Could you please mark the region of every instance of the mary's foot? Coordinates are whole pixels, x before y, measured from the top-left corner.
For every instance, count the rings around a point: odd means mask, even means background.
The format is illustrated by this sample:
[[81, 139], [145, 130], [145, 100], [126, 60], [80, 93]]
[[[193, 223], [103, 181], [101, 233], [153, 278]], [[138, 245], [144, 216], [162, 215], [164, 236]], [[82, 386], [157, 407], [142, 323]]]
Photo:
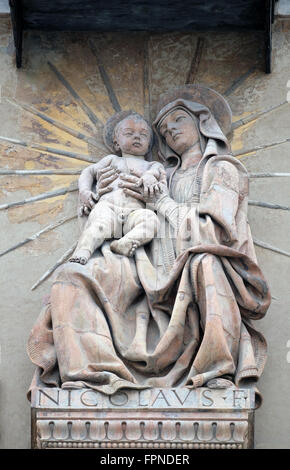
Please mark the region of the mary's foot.
[[115, 253], [130, 257], [134, 256], [136, 250], [140, 244], [139, 242], [133, 240], [129, 240], [125, 238], [121, 238], [121, 239], [113, 241], [110, 245], [111, 250]]
[[84, 265], [87, 263], [90, 257], [90, 251], [85, 249], [80, 249], [75, 251], [71, 258], [69, 258], [69, 262], [73, 262], [78, 263]]
[[234, 386], [234, 383], [230, 380], [223, 378], [215, 378], [208, 381], [205, 386], [211, 389], [226, 389]]
[[81, 381], [67, 381], [62, 384], [61, 388], [67, 390], [81, 389], [86, 387], [86, 385]]

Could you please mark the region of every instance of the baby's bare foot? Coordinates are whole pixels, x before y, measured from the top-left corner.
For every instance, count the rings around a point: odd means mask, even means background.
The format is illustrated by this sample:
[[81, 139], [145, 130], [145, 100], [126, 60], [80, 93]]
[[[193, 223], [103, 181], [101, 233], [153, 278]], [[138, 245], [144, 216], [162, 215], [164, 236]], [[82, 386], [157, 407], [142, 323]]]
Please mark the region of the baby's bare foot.
[[69, 262], [73, 262], [78, 263], [84, 265], [87, 263], [90, 257], [90, 253], [89, 250], [81, 249], [76, 251], [75, 251], [73, 255], [69, 260]]
[[120, 240], [116, 240], [111, 243], [110, 246], [111, 250], [115, 253], [123, 255], [129, 257], [133, 257], [135, 253], [136, 249], [141, 245], [137, 241], [125, 239], [121, 238]]
[[132, 245], [132, 247], [130, 251], [129, 252], [129, 257], [133, 257], [135, 253], [135, 252], [139, 245], [135, 242], [133, 242]]

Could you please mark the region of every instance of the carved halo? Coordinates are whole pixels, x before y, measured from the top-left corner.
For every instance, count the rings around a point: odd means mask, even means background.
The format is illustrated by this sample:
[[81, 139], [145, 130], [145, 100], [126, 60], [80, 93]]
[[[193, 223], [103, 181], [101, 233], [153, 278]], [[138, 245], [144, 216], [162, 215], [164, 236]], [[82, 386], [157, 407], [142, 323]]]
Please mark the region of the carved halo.
[[[17, 147], [29, 149], [31, 153], [31, 159], [35, 159], [35, 168], [31, 169], [21, 168], [14, 168], [14, 159], [9, 161], [13, 168], [0, 168], [0, 175], [7, 175], [16, 180], [13, 184], [13, 190], [18, 189], [18, 177], [43, 176], [49, 176], [62, 175], [69, 178], [64, 187], [40, 193], [34, 196], [0, 205], [0, 211], [22, 206], [51, 198], [56, 201], [62, 196], [78, 190], [76, 181], [71, 182], [72, 176], [81, 174], [83, 166], [72, 165], [66, 168], [66, 160], [62, 157], [68, 158], [74, 162], [82, 162], [95, 163], [100, 155], [104, 155], [104, 149], [100, 141], [100, 133], [106, 113], [96, 112], [96, 102], [93, 108], [88, 104], [82, 95], [85, 89], [81, 86], [80, 93], [54, 63], [48, 62], [49, 69], [58, 82], [70, 96], [74, 107], [79, 108], [87, 120], [77, 118], [73, 114], [69, 116], [72, 121], [76, 119], [81, 128], [77, 129], [65, 120], [67, 103], [64, 99], [61, 108], [61, 121], [52, 117], [55, 111], [59, 109], [58, 101], [54, 102], [50, 97], [45, 103], [44, 109], [50, 103], [48, 113], [44, 112], [41, 102], [35, 106], [5, 97], [9, 103], [22, 111], [34, 116], [35, 129], [43, 129], [43, 122], [48, 124], [58, 132], [60, 128], [65, 138], [62, 148], [46, 145], [46, 137], [45, 143], [24, 141], [11, 136], [0, 136], [0, 143], [15, 147], [16, 155], [23, 166], [22, 150], [17, 152]], [[208, 87], [201, 85], [182, 85], [161, 95], [158, 110], [167, 104], [179, 98], [190, 100], [206, 105], [212, 112], [226, 136], [229, 132], [231, 127], [231, 110], [226, 100], [218, 93]], [[117, 113], [108, 120], [103, 133], [103, 139], [107, 148], [112, 152], [113, 138], [113, 130], [120, 121], [133, 112], [131, 110], [121, 111], [118, 95], [113, 88], [108, 74], [94, 50], [94, 44], [90, 42], [102, 80], [111, 104], [111, 109]], [[77, 214], [71, 214], [41, 228], [37, 232], [0, 252], [0, 258], [36, 240], [66, 223], [72, 222], [77, 218]], [[263, 118], [273, 112], [289, 106], [288, 100], [282, 102], [240, 118], [233, 123], [234, 130], [240, 129]], [[262, 145], [257, 145], [250, 148], [240, 148], [232, 154], [237, 158], [241, 159], [246, 156], [254, 157], [258, 152], [278, 146], [288, 141], [284, 139]], [[76, 241], [41, 277], [33, 286], [32, 290], [36, 289], [42, 283], [63, 263], [70, 257], [76, 247]], [[152, 90], [147, 75], [149, 66], [145, 60], [144, 65], [143, 95], [144, 99], [144, 112], [148, 113], [152, 102]], [[263, 201], [249, 200], [249, 206], [255, 206], [267, 209], [289, 211], [289, 206]], [[250, 75], [244, 72], [231, 85], [225, 84], [224, 93], [229, 97], [237, 87], [243, 85]], [[284, 250], [260, 240], [254, 239], [254, 244], [268, 250], [290, 257], [290, 252]], [[249, 173], [250, 179], [263, 178], [289, 177], [290, 173], [282, 172], [277, 173], [266, 172], [262, 173]], [[88, 144], [87, 151], [80, 153], [80, 146]], [[53, 159], [53, 166], [46, 167], [48, 157]], [[234, 143], [240, 140], [240, 132], [233, 136]], [[127, 80], [127, 69], [123, 68], [124, 79]], [[156, 109], [151, 109], [149, 114], [156, 115]], [[69, 141], [67, 146], [67, 136], [75, 140]], [[121, 48], [127, 55], [127, 47]], [[154, 83], [155, 77], [152, 71], [152, 77]], [[192, 62], [189, 66], [191, 75]], [[157, 78], [159, 79], [160, 73], [159, 68]], [[257, 69], [253, 68], [251, 74]], [[38, 136], [43, 136], [41, 131]], [[197, 74], [195, 70], [194, 80]], [[199, 39], [197, 45], [201, 44]], [[76, 145], [76, 150], [72, 151]], [[55, 159], [60, 158], [59, 162]]]
[[232, 113], [229, 105], [225, 98], [217, 92], [205, 86], [197, 84], [191, 84], [171, 89], [162, 95], [158, 103], [158, 112], [169, 103], [181, 98], [190, 101], [196, 102], [204, 105], [209, 108], [222, 130], [225, 135], [230, 134], [232, 123]]

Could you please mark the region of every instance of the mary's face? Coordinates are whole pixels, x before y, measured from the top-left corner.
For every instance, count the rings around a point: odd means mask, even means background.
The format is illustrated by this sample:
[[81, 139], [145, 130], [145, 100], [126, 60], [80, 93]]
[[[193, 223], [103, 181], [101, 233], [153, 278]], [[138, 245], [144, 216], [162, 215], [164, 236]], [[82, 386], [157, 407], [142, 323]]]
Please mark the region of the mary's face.
[[191, 116], [191, 115], [182, 109], [172, 110], [172, 112], [166, 116], [159, 127], [159, 131], [161, 135], [165, 138], [167, 145], [179, 155], [181, 156], [195, 144], [199, 141], [199, 134], [195, 122]]

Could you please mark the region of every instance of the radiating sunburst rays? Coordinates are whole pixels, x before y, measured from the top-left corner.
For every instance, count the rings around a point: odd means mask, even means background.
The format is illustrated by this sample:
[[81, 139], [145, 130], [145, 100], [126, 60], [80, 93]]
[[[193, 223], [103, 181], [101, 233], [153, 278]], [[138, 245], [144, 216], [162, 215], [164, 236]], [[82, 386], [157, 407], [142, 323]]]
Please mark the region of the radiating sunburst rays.
[[[56, 204], [60, 197], [77, 191], [77, 179], [86, 163], [93, 163], [107, 153], [102, 140], [102, 131], [105, 121], [110, 115], [123, 109], [133, 109], [144, 114], [148, 119], [152, 119], [158, 97], [158, 83], [160, 87], [166, 78], [161, 74], [165, 59], [170, 61], [170, 55], [163, 57], [164, 51], [157, 48], [161, 36], [145, 34], [135, 35], [136, 41], [125, 44], [126, 38], [116, 43], [109, 38], [111, 55], [104, 53], [106, 35], [93, 35], [86, 41], [88, 71], [74, 69], [73, 57], [67, 67], [61, 67], [51, 59], [47, 61], [46, 72], [50, 74], [47, 94], [53, 96], [33, 106], [25, 102], [25, 94], [19, 99], [7, 97], [9, 104], [29, 116], [29, 139], [25, 140], [18, 139], [13, 136], [0, 136], [0, 142], [12, 148], [16, 153], [29, 152], [29, 161], [23, 160], [24, 168], [15, 168], [7, 161], [6, 168], [0, 169], [0, 176], [7, 176], [16, 179], [15, 185], [17, 189], [17, 178], [51, 177], [56, 186], [51, 190], [38, 193], [30, 197], [0, 205], [0, 210], [7, 210], [16, 207], [33, 204], [38, 201], [54, 200]], [[187, 61], [187, 69], [179, 74], [178, 56], [171, 55], [173, 63], [163, 73], [168, 76], [167, 90], [171, 87], [170, 71], [175, 69], [178, 80], [174, 74], [172, 86], [197, 82], [206, 44], [206, 36], [199, 36], [189, 41], [183, 55]], [[235, 120], [233, 124], [233, 148], [240, 137], [240, 129], [253, 125], [271, 113], [276, 113], [289, 104], [285, 101]], [[37, 232], [0, 252], [0, 258], [67, 223], [76, 219], [76, 214], [71, 214], [47, 225]], [[256, 64], [227, 82], [223, 90], [217, 90], [225, 95], [231, 105], [231, 96], [239, 87], [247, 86], [247, 80], [257, 72]], [[259, 152], [290, 142], [290, 137], [268, 144], [255, 146], [246, 150], [235, 150], [233, 155], [241, 160], [246, 156], [254, 156]], [[76, 245], [76, 241], [64, 254], [31, 288], [34, 289], [50, 276], [57, 267], [68, 259]], [[269, 201], [250, 200], [248, 205], [263, 208], [290, 211], [290, 207]], [[277, 167], [277, 172], [250, 173], [250, 181], [257, 178], [282, 178], [289, 177], [290, 173], [282, 172]], [[258, 246], [289, 257], [290, 253], [275, 246], [254, 238], [254, 243]], [[36, 134], [44, 134], [44, 141], [48, 141], [49, 145], [36, 141]], [[151, 60], [159, 54], [157, 61], [158, 69], [152, 70]], [[168, 42], [164, 47], [171, 47], [173, 35], [167, 35]], [[64, 93], [68, 99], [68, 104], [58, 98]], [[74, 109], [74, 115], [66, 109]], [[85, 71], [90, 77], [86, 80]], [[208, 83], [214, 89], [214, 83]], [[155, 89], [152, 84], [155, 78]], [[92, 106], [95, 91], [94, 107]], [[61, 146], [58, 139], [62, 140]]]

